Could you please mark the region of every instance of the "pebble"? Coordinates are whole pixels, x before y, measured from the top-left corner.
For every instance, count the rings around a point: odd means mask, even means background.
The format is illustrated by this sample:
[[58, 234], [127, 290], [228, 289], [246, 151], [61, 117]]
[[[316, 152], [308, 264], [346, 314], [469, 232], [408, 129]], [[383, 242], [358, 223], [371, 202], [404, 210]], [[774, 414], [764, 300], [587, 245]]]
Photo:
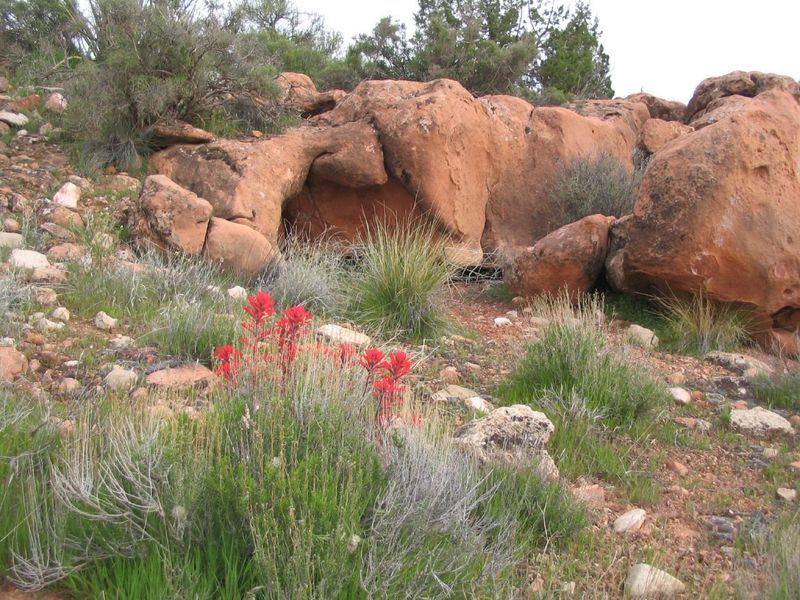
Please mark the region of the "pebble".
[[689, 470], [687, 466], [675, 460], [671, 460], [666, 463], [667, 468], [671, 471], [684, 478], [689, 472]]
[[625, 595], [635, 598], [648, 598], [656, 596], [671, 596], [683, 592], [686, 586], [681, 581], [669, 574], [652, 566], [642, 563], [632, 566], [624, 585]]
[[507, 327], [513, 325], [512, 321], [509, 319], [505, 317], [496, 317], [494, 320], [494, 326], [497, 327]]
[[118, 325], [118, 320], [110, 316], [103, 311], [99, 311], [96, 315], [94, 319], [94, 323], [97, 328], [103, 330], [110, 330], [114, 328]]
[[785, 502], [794, 502], [797, 497], [797, 492], [795, 489], [783, 488], [778, 488], [776, 492], [777, 498]]
[[627, 330], [627, 335], [633, 342], [646, 348], [653, 348], [657, 347], [660, 341], [654, 332], [637, 324], [631, 324]]
[[122, 349], [127, 348], [133, 345], [134, 341], [131, 337], [122, 335], [117, 335], [108, 342], [112, 349], [118, 350]]
[[104, 380], [107, 387], [112, 390], [132, 389], [135, 385], [138, 379], [138, 375], [135, 371], [127, 369], [118, 365], [114, 365], [111, 371], [106, 376]]
[[58, 322], [52, 321], [44, 317], [42, 317], [36, 321], [36, 328], [42, 331], [55, 331], [63, 329], [65, 326], [65, 322]]
[[45, 306], [55, 304], [57, 301], [57, 293], [52, 288], [44, 287], [37, 287], [34, 292], [34, 296], [37, 303]]
[[491, 412], [494, 408], [494, 406], [486, 400], [478, 396], [474, 396], [470, 398], [465, 398], [463, 401], [467, 409], [482, 413], [487, 413]]
[[7, 248], [16, 249], [21, 248], [24, 244], [24, 239], [22, 235], [18, 233], [0, 232], [0, 248]]
[[459, 382], [460, 376], [457, 369], [452, 366], [448, 366], [441, 370], [439, 374], [439, 378], [442, 382], [447, 383], [454, 383]]
[[81, 385], [79, 381], [73, 378], [65, 377], [59, 382], [58, 386], [58, 390], [60, 394], [65, 395], [71, 395], [77, 393], [81, 389]]
[[691, 401], [691, 395], [689, 391], [681, 387], [671, 387], [668, 391], [672, 397], [674, 402], [679, 405], [688, 405]]
[[58, 307], [52, 311], [51, 316], [52, 318], [65, 323], [70, 321], [71, 316], [69, 310], [64, 307]]
[[240, 286], [235, 286], [228, 289], [226, 293], [228, 297], [234, 299], [239, 300], [243, 300], [247, 298], [248, 294], [246, 289]]
[[369, 345], [372, 341], [370, 337], [365, 334], [346, 328], [336, 324], [326, 324], [316, 328], [316, 335], [321, 338], [332, 344], [348, 344], [358, 347], [363, 347]]
[[19, 223], [16, 219], [8, 217], [3, 222], [3, 227], [6, 232], [13, 233], [18, 233], [21, 231], [21, 227]]
[[81, 196], [81, 189], [73, 183], [67, 182], [62, 185], [62, 186], [54, 196], [52, 202], [57, 205], [63, 206], [71, 210], [77, 210], [79, 201]]
[[27, 269], [38, 269], [50, 267], [50, 263], [45, 255], [35, 251], [16, 248], [12, 250], [9, 262], [10, 266], [14, 268]]
[[613, 524], [613, 529], [615, 533], [622, 534], [635, 532], [640, 529], [646, 518], [646, 511], [640, 508], [636, 508], [626, 512], [615, 520]]
[[675, 386], [679, 386], [683, 385], [686, 381], [686, 375], [682, 372], [676, 372], [669, 375], [667, 379], [669, 383]]

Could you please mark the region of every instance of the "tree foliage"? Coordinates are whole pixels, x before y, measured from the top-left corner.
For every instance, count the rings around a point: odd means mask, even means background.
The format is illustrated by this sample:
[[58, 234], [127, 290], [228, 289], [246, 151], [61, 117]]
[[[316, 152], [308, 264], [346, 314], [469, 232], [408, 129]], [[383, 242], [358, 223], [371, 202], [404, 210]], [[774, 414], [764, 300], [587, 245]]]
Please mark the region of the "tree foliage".
[[403, 25], [384, 17], [369, 34], [359, 36], [348, 51], [348, 64], [364, 78], [398, 78], [424, 80], [445, 77], [458, 80], [475, 94], [504, 93], [568, 98], [577, 97], [609, 97], [614, 94], [610, 84], [609, 61], [601, 43], [599, 25], [586, 4], [580, 3], [573, 9], [540, 0], [421, 0], [415, 18], [416, 32], [409, 38]]

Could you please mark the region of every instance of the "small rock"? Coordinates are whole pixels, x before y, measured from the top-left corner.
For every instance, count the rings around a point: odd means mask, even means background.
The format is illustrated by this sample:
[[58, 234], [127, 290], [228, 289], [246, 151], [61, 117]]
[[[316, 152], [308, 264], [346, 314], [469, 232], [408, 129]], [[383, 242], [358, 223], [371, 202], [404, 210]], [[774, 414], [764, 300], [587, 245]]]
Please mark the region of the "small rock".
[[439, 378], [442, 382], [447, 383], [454, 383], [459, 382], [460, 376], [457, 369], [452, 366], [448, 366], [441, 370], [439, 374]]
[[62, 261], [76, 261], [88, 254], [88, 250], [83, 246], [72, 243], [62, 243], [50, 248], [47, 253], [48, 258], [61, 262]]
[[785, 502], [794, 502], [797, 497], [797, 492], [795, 489], [783, 488], [778, 488], [776, 492], [777, 498]]
[[478, 396], [474, 396], [474, 397], [463, 399], [464, 404], [468, 410], [484, 413], [488, 413], [494, 410], [494, 406], [490, 403], [484, 399]]
[[59, 307], [52, 311], [51, 316], [52, 318], [65, 323], [69, 321], [71, 316], [69, 310], [63, 307]]
[[699, 402], [703, 401], [704, 397], [704, 393], [701, 391], [697, 390], [693, 390], [690, 395], [692, 401], [695, 402]]
[[796, 415], [789, 416], [789, 421], [792, 426], [796, 429], [800, 429], [800, 415]]
[[685, 477], [689, 472], [688, 467], [681, 463], [675, 460], [671, 460], [666, 463], [667, 469], [673, 472], [682, 477]]
[[733, 544], [737, 534], [737, 526], [732, 518], [720, 516], [709, 516], [704, 519], [705, 523], [710, 530], [713, 537], [722, 543]]
[[658, 346], [660, 340], [652, 330], [643, 327], [637, 324], [631, 324], [626, 331], [628, 338], [638, 345], [640, 345], [645, 348], [654, 348]]
[[691, 395], [689, 391], [681, 387], [673, 387], [668, 390], [673, 399], [674, 402], [679, 405], [688, 405], [691, 401]]
[[[358, 347], [368, 346], [371, 342], [371, 338], [366, 335], [341, 326], [336, 324], [327, 324], [321, 326], [316, 329], [317, 336], [324, 339], [330, 344], [349, 344]], [[228, 289], [228, 295], [232, 297], [230, 291]]]
[[12, 252], [9, 261], [10, 266], [14, 268], [27, 269], [38, 269], [50, 267], [50, 263], [45, 255], [35, 251], [16, 248]]
[[63, 329], [65, 327], [65, 323], [61, 322], [55, 322], [43, 317], [36, 321], [35, 325], [38, 330], [43, 331], [55, 331]]
[[44, 107], [45, 109], [58, 114], [62, 114], [67, 107], [67, 100], [60, 92], [52, 92], [46, 100]]
[[111, 348], [115, 350], [119, 350], [127, 348], [133, 345], [134, 341], [131, 337], [122, 335], [117, 335], [108, 342]]
[[794, 429], [788, 420], [777, 414], [761, 407], [756, 407], [748, 410], [732, 410], [730, 416], [731, 427], [737, 431], [759, 437], [767, 437], [773, 435], [786, 434], [790, 435], [794, 433]]
[[94, 323], [97, 328], [103, 330], [111, 330], [118, 326], [118, 320], [110, 316], [103, 311], [99, 311], [96, 315], [94, 319]]
[[4, 231], [10, 233], [18, 233], [21, 231], [21, 227], [18, 221], [13, 218], [9, 217], [3, 220], [3, 225]]
[[602, 508], [605, 503], [605, 491], [599, 484], [589, 484], [587, 485], [583, 485], [572, 489], [572, 496], [578, 501], [583, 503], [592, 508]]
[[630, 570], [624, 586], [625, 595], [635, 598], [649, 598], [655, 596], [669, 596], [683, 592], [686, 586], [680, 580], [665, 572], [642, 562], [633, 566]]
[[65, 282], [67, 274], [63, 268], [52, 266], [36, 268], [31, 271], [29, 278], [30, 282], [41, 283], [59, 284]]
[[769, 447], [763, 448], [762, 454], [763, 458], [768, 459], [773, 459], [777, 457], [779, 453], [778, 449]]
[[105, 383], [108, 388], [112, 390], [129, 390], [133, 388], [138, 380], [138, 376], [135, 371], [126, 369], [118, 365], [115, 365], [105, 378]]
[[686, 380], [686, 375], [682, 372], [676, 372], [669, 375], [667, 380], [671, 384], [675, 386], [680, 386], [684, 384]]
[[496, 317], [494, 320], [494, 326], [497, 327], [505, 327], [512, 326], [513, 324], [511, 320], [505, 317]]
[[689, 497], [690, 493], [687, 489], [681, 486], [677, 485], [672, 485], [667, 488], [668, 493], [679, 495], [685, 497]]
[[613, 525], [614, 532], [620, 534], [631, 533], [639, 530], [646, 519], [646, 511], [640, 508], [636, 508], [628, 511], [616, 519]]
[[37, 133], [40, 136], [47, 136], [53, 132], [55, 128], [50, 122], [46, 122], [39, 126]]
[[773, 369], [767, 364], [752, 357], [743, 354], [720, 352], [711, 352], [704, 355], [704, 360], [719, 365], [747, 378], [750, 378], [761, 375], [768, 375], [773, 373]]
[[476, 373], [481, 371], [481, 366], [477, 364], [469, 362], [465, 362], [464, 367], [467, 371], [471, 372]]
[[42, 287], [37, 287], [34, 292], [34, 296], [37, 303], [44, 306], [48, 306], [57, 303], [57, 293], [52, 288]]
[[228, 289], [227, 292], [228, 297], [238, 300], [245, 300], [248, 296], [247, 290], [240, 286], [235, 286]]
[[731, 408], [737, 410], [747, 410], [749, 407], [747, 401], [743, 400], [739, 400], [731, 403]]
[[796, 472], [800, 472], [800, 461], [794, 461], [790, 463], [789, 462], [788, 466], [790, 469]]
[[146, 382], [150, 385], [161, 388], [172, 389], [186, 389], [194, 387], [206, 386], [215, 379], [214, 373], [205, 366], [198, 364], [192, 364], [171, 368], [167, 368], [152, 372], [146, 378]]
[[63, 395], [72, 395], [76, 393], [81, 389], [81, 385], [79, 381], [73, 378], [65, 377], [59, 382], [58, 387], [58, 392]]
[[38, 346], [44, 345], [45, 339], [43, 335], [30, 330], [25, 333], [25, 341], [30, 344]]
[[27, 124], [29, 121], [28, 117], [23, 114], [7, 111], [0, 111], [0, 121], [4, 122], [10, 125], [17, 127], [21, 127]]
[[12, 347], [0, 347], [0, 381], [5, 382], [10, 382], [17, 376], [25, 373], [28, 368], [28, 361], [24, 354]]
[[[18, 233], [0, 232], [0, 248], [7, 248], [16, 249], [21, 248], [24, 244], [24, 239], [22, 235]], [[15, 223], [17, 222], [12, 219], [10, 220]]]

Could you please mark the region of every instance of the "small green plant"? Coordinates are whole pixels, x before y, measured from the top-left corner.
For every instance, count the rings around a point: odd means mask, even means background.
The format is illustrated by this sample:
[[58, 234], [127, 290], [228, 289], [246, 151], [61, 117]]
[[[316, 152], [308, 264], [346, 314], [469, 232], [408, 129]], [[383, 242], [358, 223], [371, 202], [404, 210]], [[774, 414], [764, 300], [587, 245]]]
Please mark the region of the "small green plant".
[[657, 300], [662, 308], [666, 324], [664, 328], [665, 343], [679, 352], [697, 354], [704, 354], [711, 351], [731, 351], [737, 349], [747, 340], [750, 323], [745, 312], [730, 305], [715, 302], [702, 293], [697, 293], [688, 298], [667, 297]]
[[771, 407], [787, 409], [795, 412], [800, 410], [800, 370], [792, 373], [773, 376], [761, 375], [751, 379], [752, 390], [757, 400]]
[[641, 179], [641, 173], [624, 164], [616, 157], [606, 154], [581, 156], [562, 166], [557, 175], [551, 193], [551, 197], [556, 206], [561, 206], [565, 217], [564, 223], [570, 223], [593, 214], [621, 217], [632, 212]]
[[417, 221], [409, 221], [393, 227], [378, 225], [368, 231], [364, 243], [358, 250], [358, 263], [347, 282], [351, 300], [346, 312], [353, 321], [368, 329], [386, 336], [399, 335], [415, 341], [437, 338], [447, 329], [447, 323], [440, 302], [440, 296], [454, 272], [454, 268], [445, 255], [445, 240], [440, 237], [433, 226]]

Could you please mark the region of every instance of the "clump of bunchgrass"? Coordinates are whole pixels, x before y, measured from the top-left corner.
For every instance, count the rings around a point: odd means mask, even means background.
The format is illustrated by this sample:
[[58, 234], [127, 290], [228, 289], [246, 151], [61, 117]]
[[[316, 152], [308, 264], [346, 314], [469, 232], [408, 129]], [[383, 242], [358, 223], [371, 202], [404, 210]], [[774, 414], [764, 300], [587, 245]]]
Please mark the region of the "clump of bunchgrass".
[[390, 228], [384, 225], [378, 225], [368, 230], [363, 243], [357, 250], [358, 263], [347, 283], [350, 301], [346, 311], [352, 320], [365, 328], [385, 336], [401, 336], [416, 341], [437, 338], [448, 327], [439, 298], [455, 270], [445, 254], [446, 243], [433, 226], [419, 221], [409, 221]]
[[772, 376], [766, 375], [761, 375], [753, 378], [750, 382], [756, 399], [770, 407], [782, 408], [794, 411], [800, 410], [800, 370], [790, 373]]
[[667, 297], [659, 299], [666, 324], [664, 329], [667, 344], [682, 353], [704, 354], [711, 351], [733, 351], [740, 347], [747, 339], [751, 325], [744, 311], [732, 305], [713, 301], [705, 294], [700, 292], [687, 297]]

